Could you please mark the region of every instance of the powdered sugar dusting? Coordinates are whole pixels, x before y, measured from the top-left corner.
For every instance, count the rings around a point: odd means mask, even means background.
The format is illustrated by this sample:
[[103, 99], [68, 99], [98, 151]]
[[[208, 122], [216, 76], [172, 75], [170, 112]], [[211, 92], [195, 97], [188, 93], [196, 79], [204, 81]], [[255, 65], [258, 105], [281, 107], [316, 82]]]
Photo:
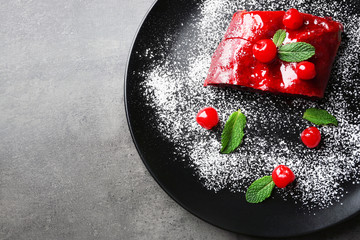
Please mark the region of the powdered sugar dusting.
[[[192, 29], [191, 33], [185, 33], [174, 39], [169, 39], [172, 43], [170, 48], [164, 48], [162, 61], [157, 63], [148, 71], [141, 73], [146, 79], [141, 85], [147, 104], [155, 110], [158, 131], [176, 145], [177, 155], [190, 160], [189, 165], [196, 169], [196, 175], [206, 188], [212, 191], [227, 190], [244, 193], [251, 182], [265, 175], [270, 175], [275, 166], [284, 164], [291, 168], [296, 176], [296, 183], [285, 189], [276, 189], [277, 194], [283, 196], [284, 200], [292, 199], [310, 209], [314, 207], [325, 208], [340, 200], [346, 192], [342, 187], [343, 183], [349, 181], [355, 184], [359, 183], [360, 137], [358, 95], [360, 91], [359, 66], [360, 38], [360, 13], [345, 11], [346, 0], [335, 3], [324, 1], [275, 0], [265, 1], [258, 0], [244, 1], [222, 0], [209, 0], [199, 5], [200, 14], [189, 23], [185, 23], [180, 27]], [[320, 101], [315, 101], [299, 98], [285, 97], [240, 91], [229, 88], [203, 87], [203, 83], [210, 65], [211, 56], [222, 38], [234, 12], [238, 10], [284, 10], [294, 7], [301, 11], [322, 16], [331, 16], [345, 25], [344, 40], [341, 44], [325, 99]], [[303, 112], [310, 107], [323, 108], [334, 114], [340, 123], [338, 127], [328, 126], [320, 128], [323, 140], [319, 149], [309, 149], [303, 146], [299, 138], [301, 131], [312, 124], [302, 119]], [[240, 108], [248, 119], [244, 140], [236, 152], [226, 155], [219, 153], [221, 131], [229, 115]], [[207, 106], [211, 106], [218, 110], [221, 124], [214, 130], [206, 131], [196, 123], [195, 118], [198, 111]], [[149, 48], [142, 55], [150, 59], [154, 56], [153, 49]], [[184, 65], [180, 59], [185, 57], [188, 64]], [[158, 43], [168, 45], [166, 40]]]

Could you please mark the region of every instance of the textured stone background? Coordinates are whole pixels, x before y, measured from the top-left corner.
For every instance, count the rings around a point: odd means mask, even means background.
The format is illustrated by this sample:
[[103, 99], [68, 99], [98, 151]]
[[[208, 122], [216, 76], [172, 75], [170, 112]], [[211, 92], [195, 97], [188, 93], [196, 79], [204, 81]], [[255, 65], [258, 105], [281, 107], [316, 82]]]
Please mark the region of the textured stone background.
[[[256, 239], [221, 230], [198, 219], [180, 207], [162, 191], [146, 170], [137, 153], [129, 133], [124, 112], [123, 95], [123, 76], [128, 53], [134, 34], [147, 10], [154, 0], [36, 0], [20, 0], [14, 1], [0, 0], [0, 7], [0, 224], [0, 239], [139, 239]], [[358, 239], [360, 234], [359, 217], [332, 228], [300, 239]]]

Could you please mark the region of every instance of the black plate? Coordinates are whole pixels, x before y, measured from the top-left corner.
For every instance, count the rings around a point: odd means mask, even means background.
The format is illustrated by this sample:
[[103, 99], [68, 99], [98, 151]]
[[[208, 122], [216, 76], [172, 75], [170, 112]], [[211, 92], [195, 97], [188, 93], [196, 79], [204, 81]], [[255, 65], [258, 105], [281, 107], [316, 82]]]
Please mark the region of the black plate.
[[[189, 167], [185, 156], [185, 161], [174, 161], [178, 156], [174, 152], [175, 145], [166, 139], [148, 119], [152, 119], [155, 110], [150, 106], [145, 105], [146, 100], [141, 91], [140, 85], [145, 79], [138, 73], [150, 69], [153, 62], [162, 59], [161, 54], [150, 60], [139, 55], [149, 48], [162, 50], [161, 40], [170, 36], [175, 37], [187, 30], [185, 25], [179, 30], [182, 23], [193, 20], [199, 12], [199, 1], [181, 0], [168, 1], [164, 0], [155, 3], [142, 25], [134, 42], [127, 69], [125, 85], [125, 102], [129, 127], [136, 147], [144, 163], [152, 175], [160, 185], [173, 199], [190, 212], [202, 219], [219, 227], [235, 232], [258, 236], [276, 237], [300, 235], [316, 231], [332, 225], [350, 217], [357, 213], [360, 208], [360, 189], [358, 185], [344, 184], [344, 188], [349, 192], [342, 200], [342, 204], [335, 204], [329, 208], [315, 210], [309, 215], [292, 201], [284, 201], [278, 197], [260, 204], [247, 204], [243, 195], [225, 190], [216, 193], [205, 188], [194, 175], [194, 170]], [[354, 0], [352, 4], [348, 6], [354, 6]], [[355, 9], [351, 11], [360, 11]]]

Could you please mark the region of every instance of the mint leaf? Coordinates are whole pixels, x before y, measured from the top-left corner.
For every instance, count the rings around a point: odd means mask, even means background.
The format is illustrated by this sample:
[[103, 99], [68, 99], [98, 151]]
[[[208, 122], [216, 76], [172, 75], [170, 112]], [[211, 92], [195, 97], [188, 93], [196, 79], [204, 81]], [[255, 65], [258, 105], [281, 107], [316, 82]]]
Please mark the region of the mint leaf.
[[274, 34], [273, 39], [273, 41], [276, 46], [277, 47], [281, 46], [286, 37], [286, 31], [284, 29], [280, 29]]
[[251, 184], [247, 190], [246, 195], [246, 201], [250, 203], [258, 203], [263, 201], [269, 197], [271, 197], [270, 196], [275, 185], [273, 181], [272, 176], [266, 176], [259, 179], [258, 179]]
[[278, 55], [281, 60], [287, 62], [300, 62], [308, 59], [312, 57], [315, 53], [315, 47], [310, 44], [303, 42], [295, 42], [287, 44], [278, 47]]
[[311, 108], [306, 110], [303, 116], [303, 118], [317, 125], [323, 125], [334, 124], [332, 125], [338, 126], [338, 122], [336, 118], [325, 110], [313, 108]]
[[244, 135], [244, 130], [246, 123], [246, 117], [239, 109], [238, 111], [231, 114], [224, 127], [221, 137], [221, 141], [222, 147], [220, 152], [226, 154], [230, 153], [236, 149], [241, 143]]

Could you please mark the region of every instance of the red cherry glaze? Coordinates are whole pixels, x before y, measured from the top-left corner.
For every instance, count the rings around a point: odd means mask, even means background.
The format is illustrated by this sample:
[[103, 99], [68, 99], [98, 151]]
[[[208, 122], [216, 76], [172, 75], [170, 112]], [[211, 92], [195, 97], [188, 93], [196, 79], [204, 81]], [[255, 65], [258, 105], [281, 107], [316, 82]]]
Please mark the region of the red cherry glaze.
[[204, 128], [209, 130], [218, 124], [219, 120], [217, 111], [213, 108], [212, 107], [208, 107], [199, 111], [196, 117], [196, 120], [200, 126], [201, 125]]
[[300, 28], [303, 24], [304, 18], [303, 20], [303, 16], [297, 9], [291, 8], [285, 13], [283, 19], [283, 23], [286, 27], [287, 28], [293, 30]]
[[284, 165], [279, 165], [273, 170], [272, 174], [272, 178], [274, 182], [277, 187], [282, 188], [286, 187], [287, 185], [294, 181], [295, 177], [294, 173], [288, 167]]
[[[304, 19], [304, 23], [302, 27], [294, 31], [287, 28], [283, 24], [284, 11], [238, 11], [235, 14], [223, 39], [219, 45], [213, 56], [208, 75], [204, 83], [205, 86], [233, 86], [237, 88], [240, 86], [257, 90], [277, 93], [294, 94], [322, 98], [326, 88], [335, 56], [340, 43], [339, 35], [343, 29], [341, 23], [334, 21], [329, 18], [324, 18], [305, 13], [301, 13]], [[277, 57], [270, 63], [263, 63], [255, 59], [253, 53], [253, 45], [258, 41], [264, 39], [271, 39], [278, 29], [286, 29], [287, 35], [287, 42], [306, 42], [314, 46], [316, 50], [316, 56], [310, 60], [316, 65], [316, 77], [310, 81], [301, 80], [296, 73], [296, 69], [297, 63], [280, 61]]]
[[253, 53], [256, 59], [261, 62], [263, 63], [267, 63], [271, 61], [276, 57], [277, 51], [276, 45], [274, 43], [271, 39], [263, 39], [265, 40], [261, 40], [255, 43], [253, 47]]
[[321, 138], [321, 134], [319, 130], [315, 127], [308, 127], [310, 128], [306, 128], [301, 134], [301, 139], [304, 144], [308, 147], [311, 148], [315, 148], [320, 142]]
[[296, 67], [296, 72], [299, 78], [303, 80], [308, 80], [313, 79], [316, 75], [315, 65], [312, 63], [307, 61], [303, 61], [303, 62], [298, 63]]

